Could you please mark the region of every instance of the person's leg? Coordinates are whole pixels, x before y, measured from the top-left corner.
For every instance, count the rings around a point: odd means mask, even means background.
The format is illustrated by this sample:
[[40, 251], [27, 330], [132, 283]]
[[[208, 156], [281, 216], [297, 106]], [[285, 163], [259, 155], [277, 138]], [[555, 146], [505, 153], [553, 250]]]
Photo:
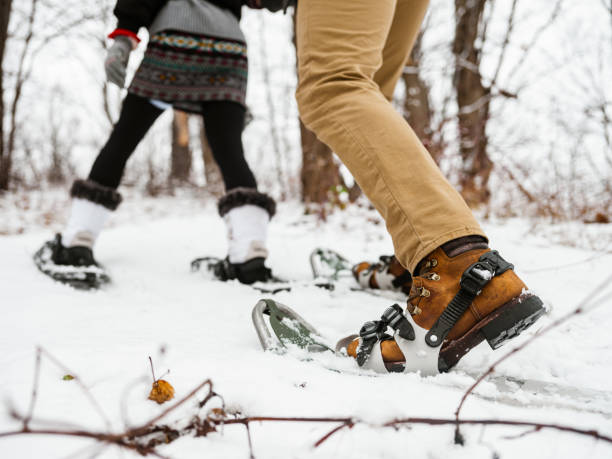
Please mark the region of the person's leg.
[[121, 180], [127, 161], [156, 120], [164, 111], [153, 105], [149, 100], [129, 93], [123, 102], [119, 119], [115, 125], [109, 139], [98, 155], [89, 174], [89, 179], [100, 185], [111, 188], [117, 188]]
[[238, 103], [228, 101], [211, 101], [202, 104], [202, 112], [207, 138], [215, 160], [219, 166], [227, 192], [239, 187], [246, 188], [257, 188], [256, 180], [244, 156], [242, 137], [245, 121], [246, 108]]
[[268, 224], [275, 211], [275, 202], [271, 197], [258, 191], [255, 178], [244, 156], [242, 138], [245, 116], [245, 108], [237, 103], [228, 100], [202, 103], [202, 111], [206, 133], [213, 155], [220, 169], [226, 188], [226, 193], [218, 202], [219, 213], [226, 223], [228, 239], [228, 256], [215, 269], [218, 277], [224, 280], [237, 278], [244, 283], [269, 280], [271, 273], [264, 263], [268, 253], [266, 246]]
[[[401, 311], [391, 308], [381, 318], [382, 329], [372, 330], [370, 321], [361, 329], [362, 336], [350, 344], [347, 350], [362, 365], [367, 364], [371, 354], [378, 363], [370, 368], [385, 369], [383, 362], [403, 361], [409, 371], [424, 370], [428, 373], [450, 368], [467, 352], [485, 338], [494, 349], [535, 322], [544, 312], [541, 300], [526, 291], [526, 286], [513, 271], [513, 266], [489, 249], [483, 232], [460, 195], [452, 188], [402, 116], [396, 112], [388, 100], [412, 45], [395, 46], [394, 41], [406, 38], [412, 42], [423, 16], [422, 0], [299, 0], [297, 19], [298, 71], [299, 86], [297, 96], [302, 121], [339, 155], [385, 220], [399, 261], [415, 275], [410, 289], [403, 333], [396, 340], [380, 341], [377, 333], [386, 331], [388, 324], [399, 324]], [[372, 354], [374, 344], [380, 345], [381, 352]]]
[[[297, 19], [298, 71], [299, 83], [297, 97], [302, 121], [339, 155], [385, 220], [399, 261], [412, 272], [420, 260], [445, 242], [467, 235], [485, 235], [458, 192], [450, 185], [407, 123], [383, 95], [373, 77], [383, 64], [383, 51], [391, 30], [396, 33], [403, 24], [394, 25], [397, 0], [340, 0], [332, 2], [325, 0], [299, 0]], [[419, 23], [408, 21], [403, 32], [409, 36], [416, 34]], [[410, 2], [415, 8], [415, 14], [422, 17], [422, 1]], [[387, 46], [387, 59], [391, 59], [393, 47]], [[401, 13], [409, 17], [403, 3]], [[405, 56], [396, 60], [403, 63]]]
[[111, 211], [115, 210], [121, 201], [121, 196], [116, 190], [122, 177], [127, 160], [163, 110], [156, 107], [148, 100], [128, 93], [123, 103], [119, 119], [114, 128], [106, 144], [101, 150], [94, 163], [87, 180], [76, 180], [71, 188], [72, 206], [69, 220], [62, 234], [62, 243], [67, 247], [75, 246], [92, 248]]

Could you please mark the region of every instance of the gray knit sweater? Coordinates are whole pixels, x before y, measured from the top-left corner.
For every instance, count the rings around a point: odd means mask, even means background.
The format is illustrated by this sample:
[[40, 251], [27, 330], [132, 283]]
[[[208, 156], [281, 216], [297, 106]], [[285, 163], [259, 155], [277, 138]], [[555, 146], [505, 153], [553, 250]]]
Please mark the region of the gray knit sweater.
[[204, 0], [169, 0], [165, 6], [159, 12], [149, 29], [150, 35], [166, 30], [174, 30], [245, 42], [247, 42], [240, 28], [238, 20], [229, 10], [223, 9]]

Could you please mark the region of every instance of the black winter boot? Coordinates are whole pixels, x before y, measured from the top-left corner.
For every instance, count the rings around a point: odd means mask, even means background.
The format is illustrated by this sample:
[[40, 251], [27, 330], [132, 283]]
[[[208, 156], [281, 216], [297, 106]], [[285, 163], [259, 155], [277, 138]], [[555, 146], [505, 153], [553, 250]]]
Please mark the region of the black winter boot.
[[213, 268], [214, 275], [220, 280], [224, 281], [236, 279], [245, 284], [252, 284], [256, 282], [267, 282], [273, 279], [271, 270], [265, 266], [265, 259], [260, 257], [249, 260], [243, 263], [235, 264], [231, 263], [228, 258], [219, 261]]

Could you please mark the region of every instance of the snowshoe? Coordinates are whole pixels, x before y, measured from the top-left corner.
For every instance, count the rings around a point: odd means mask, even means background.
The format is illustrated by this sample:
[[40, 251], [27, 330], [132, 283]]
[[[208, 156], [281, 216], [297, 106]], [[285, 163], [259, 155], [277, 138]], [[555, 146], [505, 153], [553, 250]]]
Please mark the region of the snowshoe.
[[417, 341], [424, 344], [413, 354], [417, 355], [423, 367], [416, 369], [408, 367], [405, 362], [383, 362], [380, 348], [394, 337], [386, 333], [389, 326], [395, 331], [395, 342], [400, 343], [405, 339], [415, 343], [415, 330], [404, 315], [399, 305], [393, 305], [384, 312], [380, 321], [367, 322], [362, 328], [359, 335], [351, 335], [341, 339], [334, 345], [328, 341], [311, 325], [289, 307], [272, 299], [262, 299], [255, 306], [252, 312], [252, 317], [255, 329], [264, 350], [282, 351], [292, 345], [312, 353], [330, 351], [339, 356], [348, 357], [347, 348], [356, 338], [360, 338], [364, 345], [357, 357], [357, 362], [361, 368], [379, 373], [394, 372], [405, 372], [423, 370], [423, 374], [438, 374], [438, 349], [428, 349], [423, 339]]
[[[358, 335], [350, 335], [338, 341], [334, 346], [318, 333], [316, 329], [289, 307], [271, 299], [259, 300], [253, 310], [252, 317], [257, 334], [264, 350], [278, 350], [293, 345], [310, 353], [331, 350], [337, 355], [355, 358], [359, 367], [365, 370], [373, 370], [378, 373], [398, 372], [403, 373], [419, 372], [424, 376], [436, 375], [441, 372], [449, 371], [458, 359], [454, 358], [455, 350], [453, 346], [431, 347], [427, 342], [428, 330], [417, 325], [410, 314], [405, 314], [397, 303], [386, 309], [379, 320], [366, 322], [362, 327]], [[540, 310], [525, 327], [531, 325], [541, 314]], [[264, 315], [270, 316], [267, 323]]]
[[47, 242], [34, 254], [33, 259], [38, 269], [48, 276], [57, 281], [71, 286], [75, 288], [84, 290], [95, 289], [110, 282], [110, 278], [101, 265], [94, 259], [92, 250], [88, 247], [83, 246], [65, 247], [62, 243], [61, 235], [57, 234], [53, 240]]
[[317, 287], [332, 291], [335, 287], [333, 283], [324, 280], [312, 282], [288, 281], [280, 279], [274, 276], [269, 268], [265, 267], [263, 258], [256, 258], [245, 263], [241, 264], [231, 264], [227, 258], [223, 259], [215, 257], [202, 257], [194, 259], [191, 263], [191, 272], [203, 271], [210, 274], [216, 279], [223, 281], [237, 279], [242, 283], [248, 285], [262, 293], [269, 294], [275, 294], [290, 291], [297, 287]]
[[375, 263], [364, 262], [356, 264], [352, 263], [346, 258], [337, 252], [327, 248], [317, 248], [310, 254], [310, 262], [314, 280], [327, 281], [336, 285], [340, 284], [347, 289], [367, 293], [378, 297], [383, 296], [394, 301], [404, 301], [411, 284], [411, 274], [401, 266], [394, 256], [381, 256], [379, 262]]

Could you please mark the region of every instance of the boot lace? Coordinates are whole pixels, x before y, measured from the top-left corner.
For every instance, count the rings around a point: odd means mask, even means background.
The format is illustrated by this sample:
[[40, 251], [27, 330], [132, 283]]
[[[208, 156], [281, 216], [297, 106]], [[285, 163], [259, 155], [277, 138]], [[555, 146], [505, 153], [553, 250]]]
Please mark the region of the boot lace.
[[[420, 270], [421, 272], [418, 277], [434, 281], [440, 281], [440, 275], [433, 271], [430, 270], [438, 265], [437, 259], [432, 258], [427, 260], [426, 260]], [[421, 286], [416, 288], [414, 294], [409, 295], [407, 301], [410, 306], [410, 301], [416, 298], [421, 297], [429, 297], [431, 293], [427, 288]], [[414, 314], [420, 312], [420, 308], [413, 306], [415, 310], [410, 313]]]

